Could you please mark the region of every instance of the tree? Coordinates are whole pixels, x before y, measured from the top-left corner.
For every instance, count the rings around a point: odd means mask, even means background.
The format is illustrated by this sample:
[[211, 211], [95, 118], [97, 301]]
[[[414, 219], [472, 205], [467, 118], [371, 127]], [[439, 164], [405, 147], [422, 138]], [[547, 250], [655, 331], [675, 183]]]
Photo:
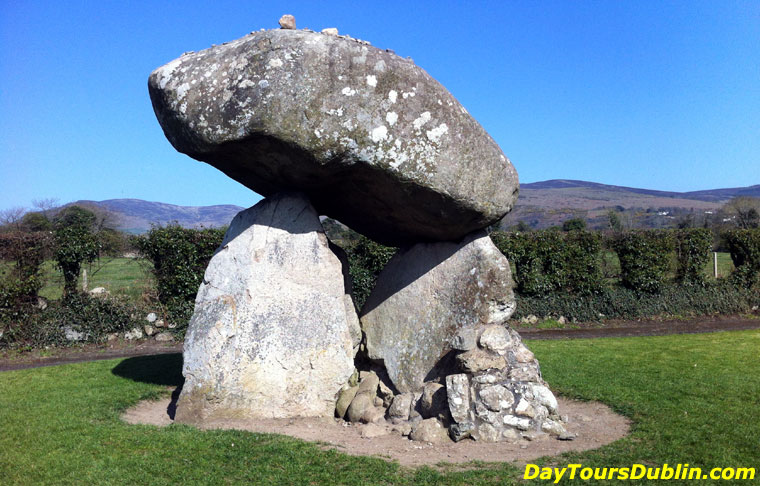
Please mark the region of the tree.
[[25, 208], [17, 206], [2, 210], [0, 210], [0, 225], [12, 230], [19, 231], [21, 230], [21, 222], [26, 210]]
[[23, 229], [30, 232], [45, 231], [49, 231], [53, 229], [52, 222], [41, 212], [29, 212], [24, 215], [21, 222]]
[[96, 216], [92, 211], [76, 205], [72, 205], [64, 208], [58, 214], [55, 222], [57, 228], [69, 226], [71, 227], [86, 228], [88, 232], [92, 232], [94, 230], [96, 222]]
[[32, 202], [33, 207], [39, 210], [46, 219], [50, 220], [52, 217], [52, 210], [59, 206], [59, 198], [40, 198], [38, 199], [33, 199]]
[[732, 199], [723, 206], [723, 212], [735, 223], [738, 228], [745, 229], [760, 228], [760, 198], [744, 196], [740, 196]]
[[610, 230], [617, 231], [622, 231], [623, 227], [620, 217], [616, 211], [610, 210], [607, 215], [608, 219], [608, 226]]
[[688, 214], [679, 218], [676, 224], [678, 229], [687, 229], [696, 227], [694, 215], [692, 214]]
[[527, 222], [520, 220], [517, 224], [515, 229], [519, 232], [528, 232], [532, 230], [531, 226], [526, 223]]
[[91, 262], [98, 256], [98, 241], [92, 231], [96, 218], [92, 212], [77, 206], [68, 206], [59, 214], [55, 224], [55, 259], [63, 274], [64, 280], [64, 296], [75, 292], [82, 264]]
[[565, 221], [562, 226], [562, 230], [566, 232], [573, 231], [584, 230], [586, 227], [586, 221], [582, 218], [572, 218]]

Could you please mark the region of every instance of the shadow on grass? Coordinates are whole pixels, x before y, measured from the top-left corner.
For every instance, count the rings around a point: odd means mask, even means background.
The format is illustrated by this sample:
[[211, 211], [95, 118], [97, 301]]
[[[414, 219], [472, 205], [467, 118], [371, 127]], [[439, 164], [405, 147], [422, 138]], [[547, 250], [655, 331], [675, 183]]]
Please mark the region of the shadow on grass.
[[168, 354], [134, 357], [123, 360], [116, 366], [112, 370], [112, 374], [135, 381], [165, 386], [172, 386], [180, 388], [185, 380], [181, 374], [182, 368], [182, 353]]

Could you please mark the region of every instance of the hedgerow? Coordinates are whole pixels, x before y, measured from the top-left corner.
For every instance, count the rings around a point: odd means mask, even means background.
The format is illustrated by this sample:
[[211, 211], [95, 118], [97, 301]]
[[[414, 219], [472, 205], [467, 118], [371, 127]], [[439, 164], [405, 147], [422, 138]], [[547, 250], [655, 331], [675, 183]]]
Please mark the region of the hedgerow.
[[11, 307], [35, 302], [39, 290], [43, 284], [40, 270], [50, 246], [50, 240], [49, 233], [45, 232], [26, 233], [22, 232], [10, 232], [8, 233], [0, 233], [0, 261], [6, 261], [12, 264], [0, 277], [0, 312], [4, 309]]
[[550, 231], [508, 233], [504, 232], [491, 232], [491, 239], [515, 268], [516, 291], [522, 295], [535, 296], [542, 296], [560, 291], [583, 295], [588, 295], [600, 292], [604, 286], [599, 262], [601, 255], [601, 236], [597, 233], [580, 230], [563, 233]]
[[656, 316], [668, 316], [686, 317], [710, 315], [747, 313], [760, 304], [760, 293], [757, 289], [736, 285], [729, 279], [723, 279], [713, 282], [708, 282], [701, 286], [685, 286], [674, 284], [666, 284], [661, 286], [659, 293], [655, 294], [642, 293], [623, 287], [610, 287], [595, 295], [578, 296], [565, 293], [556, 293], [540, 297], [534, 297], [517, 295], [517, 310], [512, 319], [519, 319], [532, 315], [540, 317], [561, 316], [576, 321], [584, 322], [608, 319], [624, 319], [628, 320]]
[[701, 228], [690, 228], [676, 231], [675, 245], [677, 261], [676, 280], [684, 286], [705, 285], [706, 281], [706, 276], [704, 269], [709, 260], [710, 252], [712, 248], [713, 240], [713, 233], [709, 229]]
[[741, 284], [750, 285], [756, 285], [760, 279], [760, 229], [743, 229], [741, 230], [734, 230], [725, 232], [723, 237], [728, 247], [732, 260], [736, 268], [735, 277]]
[[158, 299], [166, 308], [170, 320], [176, 324], [179, 329], [185, 327], [193, 312], [194, 302], [206, 268], [211, 258], [224, 239], [225, 229], [189, 229], [175, 224], [162, 227], [153, 227], [147, 234], [134, 238], [134, 244], [144, 256], [153, 263], [152, 271], [156, 279]]
[[622, 284], [627, 288], [642, 293], [658, 293], [663, 286], [671, 264], [674, 247], [674, 239], [672, 233], [666, 230], [640, 230], [622, 232], [615, 235], [611, 241], [611, 246], [618, 256], [620, 263]]
[[84, 293], [68, 293], [62, 300], [51, 302], [45, 309], [35, 306], [28, 306], [21, 314], [3, 316], [0, 320], [0, 347], [23, 347], [36, 348], [46, 346], [64, 346], [84, 342], [101, 342], [106, 340], [109, 334], [128, 330], [141, 324], [138, 317], [143, 314], [132, 304], [114, 297], [94, 297]]

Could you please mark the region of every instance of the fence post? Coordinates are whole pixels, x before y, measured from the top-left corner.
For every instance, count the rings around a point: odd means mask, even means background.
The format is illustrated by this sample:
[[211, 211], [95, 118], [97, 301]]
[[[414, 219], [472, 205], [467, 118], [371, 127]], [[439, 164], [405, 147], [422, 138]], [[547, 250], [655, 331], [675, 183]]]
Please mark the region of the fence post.
[[713, 265], [714, 275], [715, 279], [718, 279], [718, 254], [717, 252], [713, 252]]

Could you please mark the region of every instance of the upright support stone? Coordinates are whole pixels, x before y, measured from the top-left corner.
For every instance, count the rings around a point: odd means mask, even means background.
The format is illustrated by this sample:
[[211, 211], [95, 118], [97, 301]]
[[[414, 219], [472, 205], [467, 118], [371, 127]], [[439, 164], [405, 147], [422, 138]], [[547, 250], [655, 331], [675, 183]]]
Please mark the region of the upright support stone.
[[266, 199], [237, 215], [232, 222], [221, 246], [210, 261], [197, 297], [195, 311], [190, 323], [184, 347], [184, 386], [178, 401], [176, 420], [185, 423], [199, 423], [220, 418], [261, 418], [334, 415], [336, 396], [354, 370], [354, 347], [359, 334], [357, 317], [352, 306], [346, 305], [346, 288], [341, 261], [331, 249], [315, 211], [306, 197], [297, 193], [282, 193]]
[[[419, 391], [435, 372], [435, 366], [445, 366], [445, 357], [461, 341], [460, 330], [482, 324], [506, 322], [515, 309], [512, 278], [508, 262], [483, 231], [470, 234], [459, 243], [428, 243], [415, 245], [395, 255], [378, 277], [377, 284], [362, 310], [361, 323], [366, 336], [367, 350], [370, 358], [383, 361], [394, 385], [400, 392]], [[441, 369], [440, 376], [448, 374]]]

